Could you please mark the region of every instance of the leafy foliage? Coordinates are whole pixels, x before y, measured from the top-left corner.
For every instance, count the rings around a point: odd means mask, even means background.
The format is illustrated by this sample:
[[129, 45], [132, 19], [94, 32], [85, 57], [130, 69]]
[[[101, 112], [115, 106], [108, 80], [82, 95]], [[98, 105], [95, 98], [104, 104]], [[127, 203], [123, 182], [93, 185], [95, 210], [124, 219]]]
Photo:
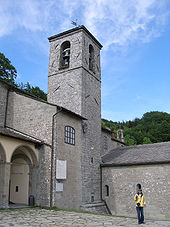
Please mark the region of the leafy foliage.
[[7, 59], [3, 53], [0, 53], [0, 78], [5, 81], [11, 85], [24, 91], [30, 94], [46, 101], [47, 99], [47, 94], [43, 91], [37, 86], [35, 87], [30, 85], [30, 84], [28, 81], [26, 84], [20, 83], [16, 83], [17, 73], [17, 72], [14, 66], [10, 64], [12, 63], [10, 61], [8, 58]]
[[170, 141], [170, 114], [164, 112], [152, 111], [154, 112], [149, 112], [145, 113], [141, 119], [137, 118], [132, 121], [120, 122], [115, 122], [109, 121], [105, 119], [102, 119], [102, 126], [105, 127], [109, 127], [115, 134], [116, 136], [116, 132], [118, 128], [123, 128], [124, 130], [125, 143], [128, 145], [142, 144], [146, 144], [160, 142]]
[[46, 101], [47, 99], [47, 94], [42, 91], [38, 86], [34, 87], [33, 85], [32, 87], [28, 81], [26, 84], [20, 83], [21, 84], [16, 84], [16, 87], [19, 88], [24, 91], [30, 94]]
[[4, 54], [0, 52], [0, 78], [1, 78], [7, 82], [11, 84], [14, 84], [14, 82], [17, 76], [17, 72], [14, 66], [12, 65], [11, 64], [10, 60], [7, 58], [6, 58]]

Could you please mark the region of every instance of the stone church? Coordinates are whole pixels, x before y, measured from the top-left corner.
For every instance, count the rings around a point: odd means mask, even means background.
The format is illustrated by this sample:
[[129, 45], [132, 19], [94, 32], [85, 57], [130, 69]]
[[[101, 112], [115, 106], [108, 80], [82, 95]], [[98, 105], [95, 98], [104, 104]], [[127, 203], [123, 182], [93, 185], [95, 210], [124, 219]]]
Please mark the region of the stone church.
[[133, 201], [133, 196], [138, 187], [142, 187], [148, 200], [147, 216], [152, 217], [156, 216], [161, 219], [170, 219], [170, 142], [157, 144], [129, 147], [124, 146], [123, 136], [120, 130], [120, 139], [116, 139], [109, 129], [101, 127], [101, 85], [100, 52], [102, 46], [94, 36], [82, 25], [49, 38], [50, 48], [48, 83], [48, 97], [46, 102], [9, 85], [0, 80], [0, 208], [8, 208], [12, 204], [29, 204], [31, 197], [34, 201], [34, 205], [55, 207], [66, 209], [86, 210], [117, 215], [136, 216], [135, 205]]

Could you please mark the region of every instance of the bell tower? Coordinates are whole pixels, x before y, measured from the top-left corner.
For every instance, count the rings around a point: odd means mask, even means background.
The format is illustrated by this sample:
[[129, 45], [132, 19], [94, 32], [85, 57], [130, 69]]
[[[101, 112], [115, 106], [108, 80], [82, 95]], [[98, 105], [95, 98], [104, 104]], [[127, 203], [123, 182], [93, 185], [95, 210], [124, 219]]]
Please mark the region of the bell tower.
[[86, 118], [87, 120], [82, 123], [82, 141], [81, 162], [82, 180], [81, 184], [82, 196], [82, 206], [89, 203], [94, 204], [98, 203], [100, 200], [100, 170], [99, 165], [101, 145], [101, 82], [100, 59], [100, 51], [102, 46], [92, 34], [82, 25], [49, 38], [50, 46], [49, 71], [48, 78], [48, 102], [58, 105]]

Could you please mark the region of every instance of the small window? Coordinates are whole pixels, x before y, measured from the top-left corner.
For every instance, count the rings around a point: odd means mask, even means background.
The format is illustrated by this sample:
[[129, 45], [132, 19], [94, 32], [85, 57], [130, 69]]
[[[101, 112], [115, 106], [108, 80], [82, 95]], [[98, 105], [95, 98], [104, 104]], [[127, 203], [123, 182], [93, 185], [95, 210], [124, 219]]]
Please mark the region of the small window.
[[66, 143], [70, 144], [75, 145], [75, 129], [70, 126], [66, 126], [65, 129], [65, 143]]
[[109, 196], [109, 186], [107, 185], [105, 185], [105, 195], [108, 196]]
[[136, 187], [136, 188], [137, 193], [139, 189], [142, 189], [141, 184], [137, 184]]
[[68, 68], [70, 63], [70, 42], [68, 41], [64, 41], [66, 42], [62, 43], [60, 51], [60, 68]]
[[108, 148], [108, 143], [107, 138], [108, 137], [104, 136], [104, 149], [107, 150]]
[[94, 71], [94, 49], [92, 45], [90, 43], [89, 48], [89, 69], [93, 71]]

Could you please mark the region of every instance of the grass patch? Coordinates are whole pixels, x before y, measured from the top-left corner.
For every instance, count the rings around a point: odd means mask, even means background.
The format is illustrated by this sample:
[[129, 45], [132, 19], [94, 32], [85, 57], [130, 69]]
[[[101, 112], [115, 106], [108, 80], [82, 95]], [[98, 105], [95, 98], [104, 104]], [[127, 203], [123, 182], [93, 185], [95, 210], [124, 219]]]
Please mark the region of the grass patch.
[[69, 210], [62, 209], [55, 207], [57, 206], [51, 207], [45, 207], [37, 206], [37, 208], [42, 209], [50, 210], [59, 211], [71, 212], [80, 213], [90, 214], [104, 216], [116, 217], [123, 218], [128, 218], [137, 219], [133, 217], [122, 216], [118, 216], [109, 214], [103, 214], [95, 212], [86, 211], [73, 209]]

